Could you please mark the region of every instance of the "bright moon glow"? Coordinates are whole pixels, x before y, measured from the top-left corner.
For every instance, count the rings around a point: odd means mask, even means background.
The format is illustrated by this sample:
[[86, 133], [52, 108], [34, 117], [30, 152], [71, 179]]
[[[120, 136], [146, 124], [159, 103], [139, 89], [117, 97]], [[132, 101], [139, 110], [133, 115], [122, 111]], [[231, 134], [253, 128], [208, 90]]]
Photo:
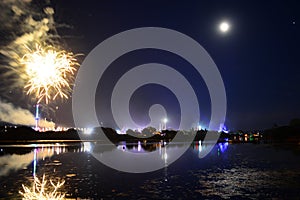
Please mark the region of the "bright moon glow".
[[219, 27], [220, 31], [224, 33], [228, 31], [230, 27], [230, 25], [226, 22], [222, 22]]

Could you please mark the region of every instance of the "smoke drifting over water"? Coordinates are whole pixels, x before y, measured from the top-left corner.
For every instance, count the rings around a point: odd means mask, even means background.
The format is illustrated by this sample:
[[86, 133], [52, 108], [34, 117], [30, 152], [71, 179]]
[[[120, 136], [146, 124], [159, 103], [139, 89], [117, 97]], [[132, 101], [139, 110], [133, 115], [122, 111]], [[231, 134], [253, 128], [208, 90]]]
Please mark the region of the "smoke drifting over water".
[[[11, 103], [7, 103], [3, 102], [0, 100], [0, 120], [5, 122], [9, 122], [9, 123], [22, 125], [33, 126], [35, 125], [35, 118], [33, 114], [28, 110], [18, 107], [14, 107]], [[41, 119], [39, 122], [40, 127], [54, 127], [55, 125], [55, 123], [44, 120]]]
[[[13, 154], [11, 155], [7, 155], [0, 157], [0, 177], [3, 176], [7, 176], [12, 171], [17, 171], [26, 167], [31, 164], [34, 158], [34, 151], [30, 151], [32, 152], [22, 155]], [[51, 149], [48, 148], [47, 150], [45, 147], [45, 151], [42, 151], [37, 154], [37, 158], [35, 159], [39, 160], [42, 159], [46, 157], [50, 157], [54, 155], [54, 152], [52, 151], [47, 151]]]

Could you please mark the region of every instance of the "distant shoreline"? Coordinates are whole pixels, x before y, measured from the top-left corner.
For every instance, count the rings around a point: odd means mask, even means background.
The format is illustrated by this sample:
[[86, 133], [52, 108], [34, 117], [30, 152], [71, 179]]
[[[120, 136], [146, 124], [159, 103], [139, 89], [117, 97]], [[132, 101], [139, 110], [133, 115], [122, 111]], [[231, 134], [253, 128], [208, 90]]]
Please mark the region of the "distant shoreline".
[[[194, 141], [203, 141], [207, 133], [207, 130], [203, 130], [190, 132], [185, 132], [170, 130], [164, 130], [160, 132], [150, 133], [144, 133], [134, 132], [131, 134], [118, 134], [113, 128], [104, 128], [102, 127], [94, 128], [92, 134], [85, 134], [79, 131], [72, 129], [65, 131], [53, 132], [55, 131], [40, 132], [36, 131], [29, 127], [23, 126], [15, 127], [17, 126], [2, 126], [0, 129], [0, 144], [9, 144], [50, 143], [67, 143], [90, 142], [103, 142], [109, 139], [112, 143], [116, 144], [123, 141], [135, 143], [138, 142], [158, 142], [162, 141], [169, 142], [178, 134], [182, 141], [191, 141], [191, 136]], [[269, 143], [267, 142], [299, 144], [300, 145], [300, 126], [285, 126], [266, 130], [260, 133], [245, 133], [241, 131], [239, 132], [223, 133], [225, 132], [218, 133], [218, 142], [241, 143]]]

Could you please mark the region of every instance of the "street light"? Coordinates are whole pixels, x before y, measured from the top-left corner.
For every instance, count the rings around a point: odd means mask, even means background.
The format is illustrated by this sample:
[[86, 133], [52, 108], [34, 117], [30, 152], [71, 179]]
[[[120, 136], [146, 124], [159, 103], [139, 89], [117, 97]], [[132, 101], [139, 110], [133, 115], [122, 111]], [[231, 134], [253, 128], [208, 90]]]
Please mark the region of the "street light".
[[165, 118], [163, 119], [164, 123], [167, 123], [169, 121], [167, 120], [169, 119]]
[[169, 119], [165, 118], [163, 119], [164, 127], [165, 131], [167, 128], [167, 124], [168, 120]]

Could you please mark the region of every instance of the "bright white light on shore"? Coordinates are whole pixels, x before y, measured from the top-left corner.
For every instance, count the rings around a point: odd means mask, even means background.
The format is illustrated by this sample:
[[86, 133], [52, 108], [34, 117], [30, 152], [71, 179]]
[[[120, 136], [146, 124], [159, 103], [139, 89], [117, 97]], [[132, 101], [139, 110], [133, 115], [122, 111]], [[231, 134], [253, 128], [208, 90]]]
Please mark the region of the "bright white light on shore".
[[230, 26], [228, 22], [222, 22], [219, 26], [220, 31], [224, 33], [228, 32], [230, 28]]
[[202, 126], [200, 125], [198, 125], [198, 129], [199, 131], [202, 130]]
[[89, 134], [93, 133], [93, 128], [85, 128], [83, 131], [84, 134]]
[[167, 117], [166, 119], [165, 117], [163, 120], [164, 123], [167, 123], [168, 121]]

